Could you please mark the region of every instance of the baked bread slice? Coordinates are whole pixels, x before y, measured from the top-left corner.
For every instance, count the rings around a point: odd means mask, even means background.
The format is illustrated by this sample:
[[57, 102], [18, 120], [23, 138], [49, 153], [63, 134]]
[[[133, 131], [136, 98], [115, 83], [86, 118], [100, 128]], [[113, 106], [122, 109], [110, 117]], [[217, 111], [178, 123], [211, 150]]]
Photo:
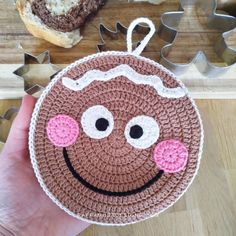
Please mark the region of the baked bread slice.
[[22, 19], [26, 26], [29, 32], [36, 37], [44, 39], [58, 46], [66, 48], [70, 48], [77, 44], [82, 38], [80, 34], [80, 28], [85, 22], [87, 17], [98, 10], [99, 6], [101, 6], [104, 2], [104, 0], [16, 0], [16, 6]]

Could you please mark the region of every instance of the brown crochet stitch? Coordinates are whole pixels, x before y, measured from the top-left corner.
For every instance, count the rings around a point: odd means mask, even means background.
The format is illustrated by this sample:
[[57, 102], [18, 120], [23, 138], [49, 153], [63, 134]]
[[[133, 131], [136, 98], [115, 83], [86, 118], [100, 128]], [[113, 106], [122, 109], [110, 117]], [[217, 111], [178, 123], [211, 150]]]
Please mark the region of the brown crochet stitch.
[[47, 9], [46, 4], [46, 0], [34, 0], [31, 4], [31, 9], [32, 7], [33, 14], [37, 15], [46, 25], [58, 31], [65, 32], [69, 32], [74, 30], [77, 29], [83, 25], [88, 16], [89, 16], [97, 11], [100, 6], [104, 4], [105, 0], [80, 0], [76, 6], [71, 7], [71, 9], [66, 14], [62, 15], [54, 15]]
[[[34, 143], [37, 165], [41, 176], [49, 191], [58, 199], [61, 204], [71, 212], [82, 218], [99, 223], [114, 224], [125, 224], [140, 221], [157, 214], [175, 202], [184, 191], [193, 178], [198, 166], [201, 141], [201, 124], [197, 113], [190, 99], [186, 96], [179, 98], [167, 98], [159, 96], [153, 87], [146, 85], [137, 85], [121, 75], [107, 82], [95, 81], [81, 91], [73, 91], [65, 87], [60, 78], [49, 92], [41, 105], [38, 115]], [[107, 55], [93, 58], [71, 69], [64, 76], [77, 80], [88, 71], [95, 69], [106, 71], [122, 64], [127, 64], [140, 74], [149, 75], [158, 75], [166, 87], [173, 88], [180, 86], [178, 82], [167, 73], [154, 65], [130, 55]], [[157, 168], [153, 156], [154, 149], [157, 143], [170, 139], [178, 140], [184, 144], [188, 151], [188, 161], [185, 169], [177, 173], [167, 173]], [[160, 129], [160, 135], [156, 143], [147, 149], [138, 149], [131, 146], [125, 138], [124, 131], [128, 121], [137, 115], [144, 115], [152, 117], [158, 122]], [[102, 139], [93, 139], [87, 136], [81, 125], [81, 116], [86, 110], [95, 105], [102, 105], [112, 112], [114, 119], [114, 129], [110, 135]], [[54, 146], [47, 137], [46, 127], [50, 119], [60, 114], [68, 115], [78, 122], [80, 129], [80, 134], [75, 144], [65, 148]], [[78, 180], [69, 167], [74, 169], [79, 174], [81, 178], [94, 187], [94, 191], [84, 183]], [[105, 194], [107, 192], [126, 192], [130, 194], [119, 195]], [[157, 180], [142, 189], [142, 187], [151, 180], [155, 179], [158, 174]], [[141, 188], [141, 190], [132, 194], [132, 190]], [[104, 193], [99, 193], [96, 189], [103, 189]]]

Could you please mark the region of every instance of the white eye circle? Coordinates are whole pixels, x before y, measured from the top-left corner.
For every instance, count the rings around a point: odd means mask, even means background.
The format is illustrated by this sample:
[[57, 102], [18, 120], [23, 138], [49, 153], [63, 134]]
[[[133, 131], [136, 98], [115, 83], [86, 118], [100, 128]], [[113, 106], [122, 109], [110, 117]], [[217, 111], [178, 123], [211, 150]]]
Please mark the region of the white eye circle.
[[101, 105], [96, 105], [89, 108], [82, 114], [81, 121], [82, 127], [84, 132], [90, 137], [96, 139], [101, 139], [106, 137], [109, 136], [112, 131], [114, 127], [114, 121], [112, 113], [105, 107]]
[[156, 142], [159, 137], [159, 132], [160, 132], [158, 123], [152, 118], [144, 115], [143, 115], [132, 118], [127, 124], [124, 133], [128, 143], [134, 147], [140, 149], [144, 149], [148, 148]]

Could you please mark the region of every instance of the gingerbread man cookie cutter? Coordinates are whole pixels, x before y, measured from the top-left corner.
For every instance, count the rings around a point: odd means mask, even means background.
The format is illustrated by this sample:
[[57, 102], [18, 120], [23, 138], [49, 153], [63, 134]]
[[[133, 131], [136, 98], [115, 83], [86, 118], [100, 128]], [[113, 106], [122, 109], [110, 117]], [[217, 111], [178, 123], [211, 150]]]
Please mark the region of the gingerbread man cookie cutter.
[[[229, 47], [226, 43], [227, 38], [236, 26], [236, 19], [235, 17], [223, 14], [219, 14], [216, 12], [217, 4], [215, 0], [206, 1], [204, 0], [180, 0], [181, 6], [181, 10], [176, 12], [170, 12], [164, 13], [161, 17], [161, 22], [160, 27], [158, 33], [160, 37], [169, 43], [161, 49], [161, 63], [166, 67], [178, 75], [184, 73], [193, 63], [201, 73], [206, 76], [210, 77], [214, 77], [221, 74], [225, 72], [235, 64], [236, 60], [236, 52], [233, 48]], [[212, 29], [213, 28], [218, 29], [221, 33], [220, 37], [219, 37], [214, 46], [214, 50], [219, 57], [225, 62], [223, 65], [216, 65], [210, 62], [203, 51], [198, 51], [192, 59], [188, 63], [184, 64], [175, 63], [168, 59], [167, 57], [172, 48], [178, 36], [178, 26], [184, 14], [184, 8], [193, 6], [201, 8], [208, 16], [207, 26]]]

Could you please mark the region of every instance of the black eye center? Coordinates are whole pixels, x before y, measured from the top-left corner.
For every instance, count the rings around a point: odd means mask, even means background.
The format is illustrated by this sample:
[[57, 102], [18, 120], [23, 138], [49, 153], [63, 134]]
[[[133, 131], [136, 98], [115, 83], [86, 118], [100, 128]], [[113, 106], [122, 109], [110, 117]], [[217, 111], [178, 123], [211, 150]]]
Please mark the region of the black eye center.
[[102, 131], [108, 130], [107, 129], [109, 125], [109, 123], [107, 119], [103, 118], [100, 118], [96, 121], [95, 126], [97, 129], [97, 130]]
[[142, 127], [139, 126], [139, 125], [135, 125], [131, 127], [130, 132], [130, 137], [134, 139], [138, 139], [143, 135], [143, 131]]

